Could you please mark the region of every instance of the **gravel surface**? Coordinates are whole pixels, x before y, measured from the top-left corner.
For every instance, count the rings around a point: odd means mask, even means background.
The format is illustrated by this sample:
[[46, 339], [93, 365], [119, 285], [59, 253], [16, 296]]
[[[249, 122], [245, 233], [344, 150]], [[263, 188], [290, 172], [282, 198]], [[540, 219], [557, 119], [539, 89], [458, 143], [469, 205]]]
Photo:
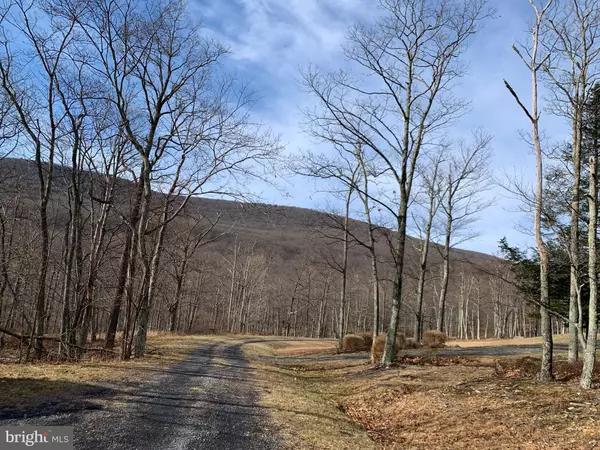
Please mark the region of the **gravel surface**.
[[144, 382], [134, 386], [116, 383], [89, 395], [85, 403], [75, 403], [79, 408], [40, 407], [40, 411], [30, 411], [29, 419], [15, 418], [0, 421], [1, 425], [58, 425], [74, 426], [74, 449], [79, 450], [120, 450], [221, 449], [225, 450], [248, 449], [266, 450], [279, 448], [277, 435], [269, 426], [265, 410], [258, 406], [253, 371], [245, 359], [239, 344], [206, 344], [199, 347], [184, 361], [164, 371], [152, 381]]

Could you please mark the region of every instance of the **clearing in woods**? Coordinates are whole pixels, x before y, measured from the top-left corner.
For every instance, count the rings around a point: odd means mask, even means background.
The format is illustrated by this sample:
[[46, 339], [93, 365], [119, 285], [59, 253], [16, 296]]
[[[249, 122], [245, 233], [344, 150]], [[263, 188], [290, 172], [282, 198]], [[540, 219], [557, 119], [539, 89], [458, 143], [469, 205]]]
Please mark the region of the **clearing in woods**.
[[404, 352], [397, 366], [386, 371], [372, 368], [365, 353], [336, 354], [334, 340], [246, 337], [154, 336], [151, 342], [155, 351], [148, 357], [127, 363], [91, 361], [82, 366], [66, 364], [4, 365], [0, 381], [4, 394], [0, 402], [0, 425], [75, 425], [75, 449], [103, 449], [296, 449], [441, 448], [564, 449], [592, 448], [600, 442], [599, 402], [594, 393], [578, 390], [575, 369], [558, 364], [560, 382], [541, 385], [530, 379], [537, 366], [538, 341], [485, 341], [474, 343], [451, 343], [443, 350]]

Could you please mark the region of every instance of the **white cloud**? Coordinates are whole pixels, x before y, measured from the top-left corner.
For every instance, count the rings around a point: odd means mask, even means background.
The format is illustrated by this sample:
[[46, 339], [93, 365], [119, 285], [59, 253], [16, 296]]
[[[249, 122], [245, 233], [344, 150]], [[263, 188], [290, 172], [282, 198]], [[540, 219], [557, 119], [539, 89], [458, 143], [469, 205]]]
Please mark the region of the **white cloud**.
[[[313, 63], [328, 69], [343, 67], [347, 63], [340, 51], [347, 27], [357, 20], [368, 20], [376, 12], [373, 0], [196, 0], [191, 6], [193, 13], [202, 17], [208, 32], [231, 48], [231, 57], [226, 65], [252, 81], [263, 97], [256, 111], [257, 117], [281, 134], [290, 151], [308, 148], [313, 145], [301, 131], [299, 107], [310, 105], [312, 100], [302, 91], [298, 83], [299, 69]], [[498, 9], [498, 19], [488, 22], [476, 38], [467, 56], [471, 60], [470, 71], [457, 92], [472, 101], [472, 111], [451, 131], [456, 137], [468, 135], [473, 128], [482, 127], [494, 136], [495, 155], [493, 164], [498, 174], [512, 171], [513, 166], [524, 168], [531, 177], [534, 172], [533, 157], [529, 147], [518, 138], [518, 129], [528, 127], [527, 121], [502, 83], [505, 77], [527, 100], [530, 90], [528, 73], [511, 49], [511, 44], [517, 40], [525, 39], [526, 19], [531, 13], [529, 5], [520, 0], [493, 3]], [[482, 235], [480, 239], [463, 245], [468, 248], [495, 253], [497, 241], [506, 234], [511, 242], [530, 242], [514, 229], [514, 224], [523, 217], [510, 212], [516, 201], [505, 197], [499, 188], [492, 192], [498, 199], [496, 205], [484, 213], [478, 225]], [[290, 188], [291, 199], [267, 187], [257, 186], [267, 201], [308, 207], [317, 205], [311, 195], [310, 184], [303, 181], [292, 180], [296, 184]], [[553, 137], [559, 137], [564, 127], [560, 120], [552, 120], [541, 123], [555, 133]]]

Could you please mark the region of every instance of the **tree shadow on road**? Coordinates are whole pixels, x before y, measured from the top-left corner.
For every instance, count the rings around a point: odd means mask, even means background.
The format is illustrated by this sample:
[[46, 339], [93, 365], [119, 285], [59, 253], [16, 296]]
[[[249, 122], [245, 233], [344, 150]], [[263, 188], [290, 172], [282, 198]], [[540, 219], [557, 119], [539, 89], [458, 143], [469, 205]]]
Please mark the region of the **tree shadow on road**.
[[92, 400], [113, 395], [118, 391], [103, 386], [76, 382], [29, 378], [0, 378], [0, 390], [3, 394], [0, 398], [0, 421], [6, 420], [39, 417], [85, 410], [101, 409], [101, 406]]

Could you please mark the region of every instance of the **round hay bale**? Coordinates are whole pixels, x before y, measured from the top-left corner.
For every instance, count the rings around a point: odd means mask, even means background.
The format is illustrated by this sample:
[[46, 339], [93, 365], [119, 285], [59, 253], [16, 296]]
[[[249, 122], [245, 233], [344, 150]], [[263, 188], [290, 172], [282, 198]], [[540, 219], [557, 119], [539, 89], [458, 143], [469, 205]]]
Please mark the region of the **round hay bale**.
[[359, 333], [356, 333], [357, 335], [362, 337], [364, 339], [365, 343], [365, 350], [369, 350], [371, 347], [373, 342], [372, 333], [368, 332], [363, 332]]
[[[379, 362], [382, 358], [385, 346], [387, 334], [385, 333], [380, 333], [377, 337], [372, 347], [372, 358], [375, 362]], [[396, 335], [395, 348], [396, 354], [405, 347], [406, 341], [404, 333], [399, 333]]]
[[419, 343], [413, 338], [407, 338], [405, 342], [405, 347], [403, 348], [410, 349], [416, 349], [420, 347]]
[[342, 352], [349, 353], [363, 351], [366, 347], [364, 339], [360, 335], [350, 334], [343, 337], [342, 342]]
[[433, 330], [429, 330], [424, 332], [422, 342], [424, 347], [429, 348], [441, 348], [445, 347], [446, 339], [447, 341], [447, 337], [444, 332]]

